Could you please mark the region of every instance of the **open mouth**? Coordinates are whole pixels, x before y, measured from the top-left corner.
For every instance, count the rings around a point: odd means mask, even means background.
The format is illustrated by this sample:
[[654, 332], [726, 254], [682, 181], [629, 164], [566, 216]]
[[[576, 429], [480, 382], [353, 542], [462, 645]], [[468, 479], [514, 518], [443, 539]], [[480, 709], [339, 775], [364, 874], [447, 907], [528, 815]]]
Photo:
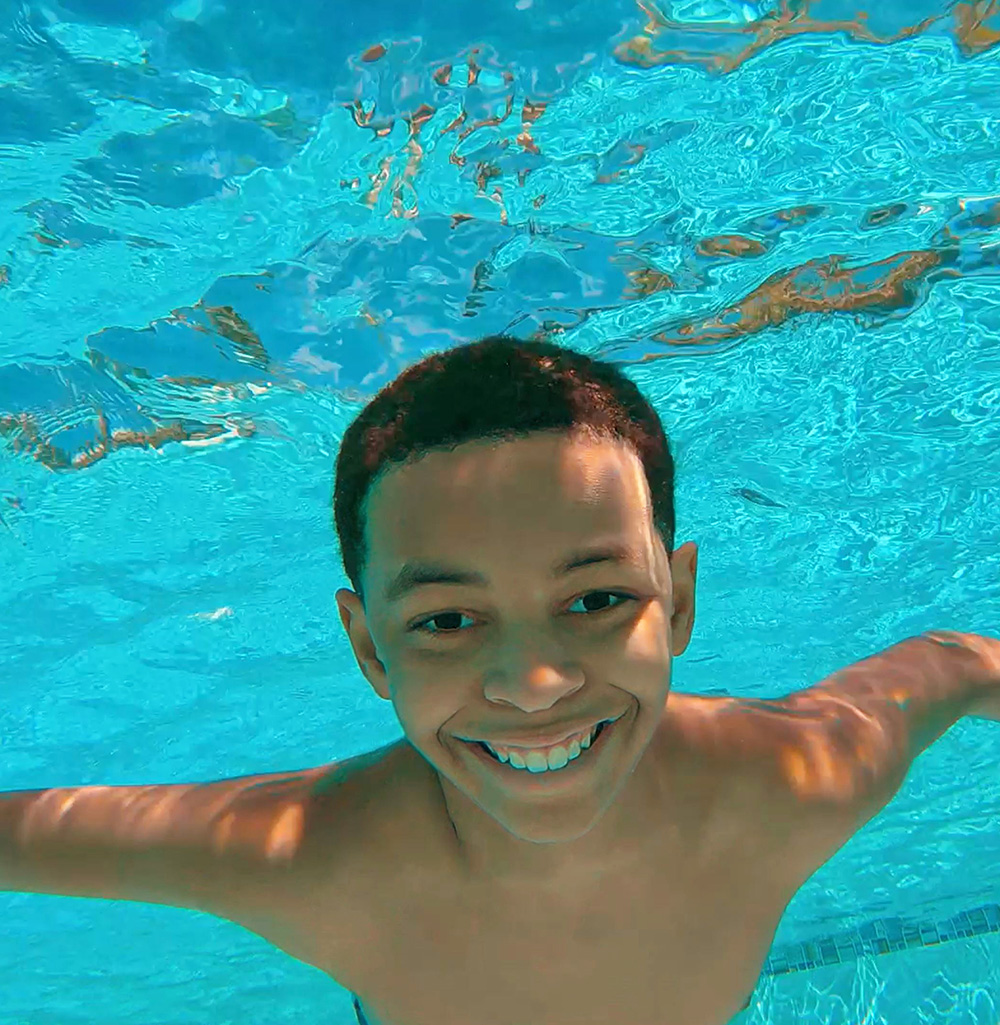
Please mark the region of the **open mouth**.
[[618, 719], [602, 720], [594, 730], [589, 746], [585, 748], [579, 745], [579, 752], [561, 765], [551, 766], [534, 761], [530, 767], [523, 764], [515, 765], [500, 757], [483, 741], [464, 741], [476, 750], [477, 756], [506, 774], [517, 774], [526, 778], [564, 776], [573, 773], [581, 767], [581, 763], [591, 762], [596, 748], [603, 747], [602, 739], [609, 727], [615, 723]]

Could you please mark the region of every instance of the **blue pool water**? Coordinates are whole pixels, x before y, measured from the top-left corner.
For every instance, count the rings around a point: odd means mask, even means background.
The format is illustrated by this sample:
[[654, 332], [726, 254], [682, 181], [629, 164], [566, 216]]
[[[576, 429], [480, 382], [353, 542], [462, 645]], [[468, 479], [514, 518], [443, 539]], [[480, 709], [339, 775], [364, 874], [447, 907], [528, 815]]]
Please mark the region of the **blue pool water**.
[[[674, 670], [678, 690], [771, 697], [810, 685], [845, 664], [926, 628], [996, 633], [1000, 615], [1000, 3], [881, 0], [859, 18], [857, 0], [514, 1], [368, 5], [356, 16], [321, 2], [56, 0], [0, 4], [0, 790], [198, 780], [315, 765], [385, 744], [401, 734], [393, 714], [360, 679], [332, 602], [343, 581], [331, 523], [332, 468], [340, 434], [366, 399], [422, 354], [495, 332], [548, 338], [622, 364], [656, 403], [678, 456], [678, 539], [700, 542], [700, 592], [694, 641]], [[966, 719], [917, 761], [899, 797], [802, 888], [785, 915], [746, 1020], [754, 1023], [994, 1023], [1000, 1019], [1000, 726]], [[0, 894], [0, 1025], [351, 1021], [350, 999], [330, 980], [233, 925], [190, 912], [144, 905]]]

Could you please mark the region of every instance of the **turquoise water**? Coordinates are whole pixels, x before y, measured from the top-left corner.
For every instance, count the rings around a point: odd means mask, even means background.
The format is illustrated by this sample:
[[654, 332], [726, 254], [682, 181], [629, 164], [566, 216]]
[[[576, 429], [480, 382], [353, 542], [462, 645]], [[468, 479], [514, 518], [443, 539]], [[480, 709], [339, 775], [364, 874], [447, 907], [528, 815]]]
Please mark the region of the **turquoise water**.
[[[678, 539], [701, 545], [698, 624], [674, 677], [678, 690], [770, 697], [810, 685], [845, 664], [926, 628], [996, 633], [1000, 614], [997, 500], [1000, 448], [1000, 4], [883, 1], [858, 20], [856, 2], [549, 2], [398, 4], [347, 17], [319, 4], [67, 0], [0, 7], [0, 789], [199, 780], [319, 764], [395, 740], [399, 725], [358, 674], [332, 602], [342, 578], [331, 521], [332, 469], [340, 433], [370, 395], [424, 353], [499, 331], [550, 338], [623, 364], [656, 403], [678, 456]], [[1000, 1022], [1000, 726], [967, 719], [918, 760], [898, 798], [802, 888], [783, 919], [748, 1018], [753, 1022]], [[0, 1025], [350, 1021], [349, 999], [334, 983], [232, 925], [189, 912], [143, 905], [0, 894]]]

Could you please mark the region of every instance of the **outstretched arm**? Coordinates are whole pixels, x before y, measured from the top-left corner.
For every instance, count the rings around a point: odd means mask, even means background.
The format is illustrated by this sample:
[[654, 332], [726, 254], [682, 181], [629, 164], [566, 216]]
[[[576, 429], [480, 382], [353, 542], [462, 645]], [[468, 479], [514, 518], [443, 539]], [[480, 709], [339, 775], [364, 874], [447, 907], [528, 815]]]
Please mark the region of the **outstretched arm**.
[[883, 805], [898, 791], [914, 759], [966, 714], [1000, 721], [1000, 639], [939, 629], [907, 639], [839, 671], [817, 685], [781, 699], [789, 709], [821, 716], [830, 726], [830, 735], [837, 754], [849, 760], [866, 776], [872, 798]]
[[92, 786], [0, 793], [0, 890], [4, 890], [168, 904], [231, 917], [266, 901], [274, 887], [293, 875], [299, 858], [313, 783], [323, 778], [318, 769], [297, 773], [276, 773], [200, 783], [139, 786]]

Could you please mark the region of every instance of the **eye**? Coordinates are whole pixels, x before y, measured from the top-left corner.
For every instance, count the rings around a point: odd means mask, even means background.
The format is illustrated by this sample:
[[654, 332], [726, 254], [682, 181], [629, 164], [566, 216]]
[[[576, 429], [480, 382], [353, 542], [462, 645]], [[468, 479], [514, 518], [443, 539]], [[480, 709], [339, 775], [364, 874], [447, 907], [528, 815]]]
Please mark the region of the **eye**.
[[[574, 601], [585, 601], [594, 596], [609, 596], [634, 601], [635, 599], [633, 595], [621, 592], [601, 590], [588, 592]], [[614, 605], [597, 608], [588, 608], [587, 611], [592, 613], [597, 612], [601, 612], [620, 607], [623, 602]]]
[[[454, 610], [448, 610], [424, 618], [408, 627], [408, 632], [423, 632], [428, 633], [432, 636], [438, 636], [442, 634], [453, 634], [459, 632], [456, 627], [456, 621], [460, 621], [465, 614]], [[444, 628], [431, 631], [427, 630], [428, 624], [443, 621], [447, 624]]]
[[[408, 628], [408, 632], [424, 632], [432, 636], [443, 636], [454, 635], [460, 632], [467, 632], [458, 628], [462, 618], [467, 615], [456, 610], [446, 610], [426, 617], [411, 624]], [[585, 610], [585, 615], [590, 616], [603, 612], [607, 612], [619, 607], [627, 601], [636, 601], [635, 596], [627, 593], [603, 590], [595, 590], [584, 594], [576, 599], [573, 604], [587, 601], [595, 596], [608, 596], [625, 600], [615, 604], [598, 608], [589, 608]], [[427, 625], [436, 622], [444, 621], [446, 625], [442, 628], [427, 631]]]

